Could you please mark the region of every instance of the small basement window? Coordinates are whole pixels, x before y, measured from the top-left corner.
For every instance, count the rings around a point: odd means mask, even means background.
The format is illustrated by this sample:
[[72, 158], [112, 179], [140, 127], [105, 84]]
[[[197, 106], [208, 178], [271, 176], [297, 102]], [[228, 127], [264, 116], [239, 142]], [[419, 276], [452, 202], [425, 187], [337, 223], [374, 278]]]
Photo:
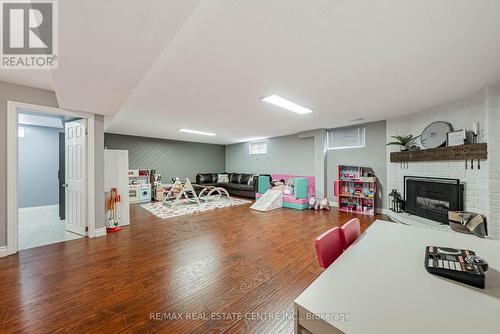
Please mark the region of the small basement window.
[[361, 148], [365, 147], [365, 127], [356, 127], [354, 128], [348, 128], [334, 129], [327, 132], [327, 149], [342, 149]]
[[267, 154], [267, 143], [265, 142], [255, 142], [253, 143], [249, 143], [249, 155], [256, 155]]

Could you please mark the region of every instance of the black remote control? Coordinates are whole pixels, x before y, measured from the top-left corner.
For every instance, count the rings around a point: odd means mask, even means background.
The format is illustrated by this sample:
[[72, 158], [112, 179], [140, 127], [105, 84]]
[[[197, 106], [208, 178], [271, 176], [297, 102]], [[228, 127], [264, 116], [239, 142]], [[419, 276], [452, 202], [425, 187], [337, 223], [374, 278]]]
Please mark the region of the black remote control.
[[484, 289], [486, 280], [484, 272], [488, 269], [488, 265], [486, 261], [480, 257], [476, 255], [474, 251], [468, 250], [434, 246], [427, 246], [425, 256], [425, 267], [428, 272], [439, 276], [454, 280], [473, 286]]
[[470, 255], [465, 258], [465, 262], [469, 263], [470, 264], [477, 264], [481, 266], [483, 270], [483, 271], [487, 271], [489, 267], [488, 268], [488, 263], [482, 258], [476, 255]]

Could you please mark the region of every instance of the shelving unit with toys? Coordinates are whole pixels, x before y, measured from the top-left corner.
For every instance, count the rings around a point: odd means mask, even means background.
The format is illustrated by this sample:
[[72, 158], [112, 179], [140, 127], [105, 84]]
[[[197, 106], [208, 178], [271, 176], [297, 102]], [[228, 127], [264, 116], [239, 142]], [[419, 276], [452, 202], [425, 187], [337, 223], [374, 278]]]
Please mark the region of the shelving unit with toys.
[[377, 190], [376, 186], [377, 180], [372, 171], [372, 169], [365, 167], [338, 165], [337, 170], [337, 179], [334, 183], [334, 194], [338, 199], [338, 210], [341, 211], [370, 215], [374, 215], [376, 207], [376, 198]]
[[133, 170], [129, 170], [128, 174], [129, 180], [129, 203], [140, 203], [147, 202], [151, 201], [151, 190], [150, 175], [150, 171], [146, 169], [137, 169]]

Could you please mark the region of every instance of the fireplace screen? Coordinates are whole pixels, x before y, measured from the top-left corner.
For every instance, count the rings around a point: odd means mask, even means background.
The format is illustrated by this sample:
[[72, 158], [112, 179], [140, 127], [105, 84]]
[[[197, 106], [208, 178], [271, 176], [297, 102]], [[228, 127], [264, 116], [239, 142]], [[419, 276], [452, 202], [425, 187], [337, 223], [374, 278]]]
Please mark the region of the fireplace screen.
[[417, 196], [416, 199], [416, 205], [420, 208], [426, 210], [431, 210], [437, 212], [444, 212], [447, 214], [448, 210], [449, 212], [449, 207], [450, 203], [447, 201], [437, 200], [437, 199], [425, 197]]
[[405, 212], [416, 215], [442, 223], [448, 223], [448, 211], [459, 211], [463, 210], [463, 206], [462, 202], [463, 196], [463, 187], [458, 179], [421, 178], [423, 177], [405, 177], [405, 200], [406, 198]]

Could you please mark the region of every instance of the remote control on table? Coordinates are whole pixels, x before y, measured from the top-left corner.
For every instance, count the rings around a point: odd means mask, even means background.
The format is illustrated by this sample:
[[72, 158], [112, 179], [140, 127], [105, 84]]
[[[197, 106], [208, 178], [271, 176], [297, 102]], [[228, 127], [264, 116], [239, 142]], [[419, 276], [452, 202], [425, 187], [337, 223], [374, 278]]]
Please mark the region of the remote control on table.
[[489, 269], [486, 261], [480, 257], [476, 255], [474, 251], [435, 246], [427, 246], [425, 256], [425, 268], [430, 273], [467, 284], [473, 286], [484, 289], [486, 280], [484, 272]]

